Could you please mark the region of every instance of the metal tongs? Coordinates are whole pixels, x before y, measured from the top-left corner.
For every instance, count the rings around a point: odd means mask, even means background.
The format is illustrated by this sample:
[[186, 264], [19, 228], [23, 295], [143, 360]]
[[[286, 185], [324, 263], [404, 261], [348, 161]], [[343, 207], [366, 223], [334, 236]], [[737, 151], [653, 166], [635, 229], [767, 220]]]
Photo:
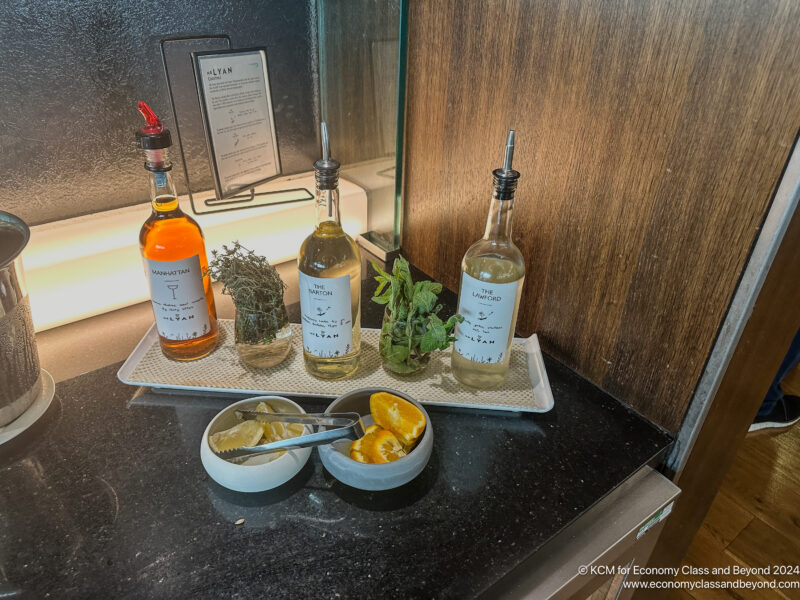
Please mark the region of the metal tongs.
[[354, 412], [336, 413], [295, 414], [277, 413], [267, 413], [249, 410], [236, 410], [235, 414], [240, 419], [271, 423], [272, 422], [295, 423], [330, 427], [334, 428], [318, 432], [250, 447], [241, 447], [225, 451], [215, 452], [216, 455], [231, 462], [238, 463], [249, 457], [275, 452], [309, 447], [328, 444], [339, 439], [346, 439], [357, 440], [364, 436], [366, 429], [359, 414]]

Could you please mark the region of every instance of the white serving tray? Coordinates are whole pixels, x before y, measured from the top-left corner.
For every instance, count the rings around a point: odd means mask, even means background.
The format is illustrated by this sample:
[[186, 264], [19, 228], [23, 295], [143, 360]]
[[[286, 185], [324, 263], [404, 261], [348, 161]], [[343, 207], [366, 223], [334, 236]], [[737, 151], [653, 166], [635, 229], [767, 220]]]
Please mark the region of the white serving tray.
[[554, 402], [537, 337], [514, 339], [511, 349], [510, 369], [501, 389], [479, 390], [467, 387], [456, 380], [450, 370], [450, 350], [434, 352], [426, 370], [411, 376], [397, 376], [384, 370], [378, 351], [379, 329], [361, 329], [361, 361], [358, 371], [347, 379], [336, 381], [322, 381], [308, 374], [304, 366], [300, 325], [292, 324], [292, 351], [285, 361], [273, 368], [261, 369], [241, 365], [233, 341], [233, 320], [220, 320], [220, 346], [209, 356], [190, 362], [179, 362], [166, 359], [160, 349], [154, 324], [118, 371], [118, 377], [123, 383], [167, 390], [191, 390], [195, 391], [332, 398], [357, 388], [373, 386], [395, 388], [408, 394], [424, 404], [444, 406], [525, 412], [547, 412], [554, 406]]

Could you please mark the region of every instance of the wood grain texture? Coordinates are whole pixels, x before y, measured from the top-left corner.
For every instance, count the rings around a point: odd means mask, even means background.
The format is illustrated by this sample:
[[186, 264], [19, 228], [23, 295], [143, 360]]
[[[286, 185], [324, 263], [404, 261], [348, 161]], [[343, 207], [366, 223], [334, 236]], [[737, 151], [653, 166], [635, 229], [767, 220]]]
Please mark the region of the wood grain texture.
[[723, 483], [723, 488], [732, 499], [764, 522], [788, 537], [800, 548], [800, 434], [800, 429], [794, 429], [779, 436], [767, 431], [749, 435], [743, 449], [728, 472]]
[[[752, 581], [764, 581], [768, 578], [758, 575], [753, 575], [748, 577], [732, 574], [725, 574], [721, 569], [730, 568], [734, 565], [741, 567], [753, 566], [726, 551], [710, 534], [705, 526], [699, 530], [686, 561], [681, 568], [687, 565], [694, 568], [692, 571], [680, 574], [676, 580], [697, 583], [701, 580], [717, 582], [732, 582], [745, 579]], [[739, 598], [746, 598], [750, 600], [772, 600], [776, 597], [774, 591], [768, 589], [746, 590], [744, 594], [739, 589], [718, 589], [714, 588], [706, 589], [699, 588], [688, 591], [695, 600], [729, 600]], [[714, 573], [714, 569], [721, 570]]]
[[608, 600], [608, 596], [613, 582], [613, 578], [610, 578], [602, 585], [584, 600]]
[[681, 589], [676, 589], [667, 591], [667, 600], [693, 600], [693, 597], [687, 592]]
[[752, 513], [732, 498], [728, 491], [728, 487], [724, 485], [720, 489], [703, 523], [703, 528], [719, 549], [723, 550], [735, 539], [754, 517]]
[[[733, 461], [740, 445], [800, 324], [800, 286], [796, 285], [800, 268], [800, 211], [796, 211], [790, 223], [747, 323], [684, 469], [675, 483], [683, 490], [650, 558], [652, 566], [673, 566], [680, 563], [686, 553]], [[768, 485], [787, 480], [785, 476], [764, 474], [778, 461], [750, 461], [750, 475], [741, 475], [739, 468], [731, 470], [732, 482], [741, 481], [756, 485], [758, 490], [744, 508], [757, 516], [773, 512], [781, 521], [775, 523], [778, 528], [782, 528], [797, 510], [782, 518], [777, 507], [765, 507], [763, 513], [757, 513], [754, 506], [767, 499], [783, 498], [781, 507], [796, 494], [796, 481], [790, 488], [794, 494], [785, 497], [760, 488], [766, 481]], [[726, 490], [732, 499], [738, 502], [749, 496], [743, 489], [734, 487]], [[786, 441], [786, 448], [796, 448], [796, 438], [794, 444]], [[796, 477], [799, 467], [789, 467]], [[766, 449], [761, 454], [780, 453]]]
[[[761, 568], [768, 567], [773, 570], [776, 565], [800, 565], [800, 547], [795, 539], [791, 539], [758, 518], [749, 524], [729, 547], [727, 551], [730, 556], [743, 563]], [[784, 589], [771, 593], [771, 597], [781, 597], [793, 599], [800, 599], [800, 589]], [[798, 581], [797, 575], [786, 575], [766, 576], [765, 579], [775, 579], [779, 581]]]
[[[767, 430], [748, 435], [740, 447], [733, 464], [688, 551], [684, 565], [703, 567], [737, 565], [761, 568], [800, 560], [798, 530], [800, 503], [797, 490], [800, 485], [800, 426], [780, 430]], [[740, 590], [693, 590], [690, 595], [698, 600], [708, 598], [793, 597], [797, 590], [765, 590], [744, 592]], [[772, 576], [752, 575], [743, 579], [770, 580]], [[797, 576], [788, 575], [774, 578], [797, 582]], [[691, 577], [680, 577], [687, 581]]]
[[457, 290], [462, 253], [482, 234], [491, 193], [491, 169], [499, 167], [507, 129], [517, 129], [515, 167], [522, 173], [515, 209], [515, 240], [526, 258], [528, 270], [518, 324], [520, 335], [537, 331], [547, 351], [669, 429], [679, 428], [800, 123], [800, 4], [792, 0], [677, 0], [669, 2], [530, 0], [411, 2], [409, 17], [404, 252], [419, 267]]

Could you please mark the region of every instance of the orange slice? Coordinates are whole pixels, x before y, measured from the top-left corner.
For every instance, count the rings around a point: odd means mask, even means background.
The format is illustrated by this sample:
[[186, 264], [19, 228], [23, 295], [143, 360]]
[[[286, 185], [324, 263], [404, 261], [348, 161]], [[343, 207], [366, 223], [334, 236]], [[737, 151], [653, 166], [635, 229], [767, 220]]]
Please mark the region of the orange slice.
[[369, 462], [366, 456], [363, 454], [361, 444], [363, 438], [352, 442], [349, 454], [350, 458], [358, 462], [365, 463]]
[[424, 431], [426, 424], [425, 416], [416, 406], [402, 398], [387, 392], [378, 392], [370, 396], [370, 410], [375, 422], [382, 427], [392, 432], [399, 441], [405, 446], [411, 446]]
[[407, 455], [402, 445], [392, 432], [384, 429], [375, 433], [370, 445], [364, 446], [364, 450], [371, 463], [377, 464], [391, 462]]
[[365, 430], [365, 435], [361, 438], [352, 442], [350, 449], [350, 458], [359, 462], [366, 463], [371, 462], [362, 449], [366, 447], [364, 443], [371, 444], [374, 437], [381, 428], [375, 424]]

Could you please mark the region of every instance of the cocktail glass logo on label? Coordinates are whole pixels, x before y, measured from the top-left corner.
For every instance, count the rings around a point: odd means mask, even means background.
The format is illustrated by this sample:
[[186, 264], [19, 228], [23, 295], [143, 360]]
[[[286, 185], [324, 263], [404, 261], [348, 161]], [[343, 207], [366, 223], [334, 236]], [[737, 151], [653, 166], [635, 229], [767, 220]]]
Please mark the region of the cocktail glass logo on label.
[[187, 340], [199, 337], [210, 331], [210, 322], [206, 302], [199, 256], [195, 256], [177, 261], [157, 261], [145, 259], [146, 267], [151, 293], [152, 304], [158, 332], [162, 337], [172, 340]]

